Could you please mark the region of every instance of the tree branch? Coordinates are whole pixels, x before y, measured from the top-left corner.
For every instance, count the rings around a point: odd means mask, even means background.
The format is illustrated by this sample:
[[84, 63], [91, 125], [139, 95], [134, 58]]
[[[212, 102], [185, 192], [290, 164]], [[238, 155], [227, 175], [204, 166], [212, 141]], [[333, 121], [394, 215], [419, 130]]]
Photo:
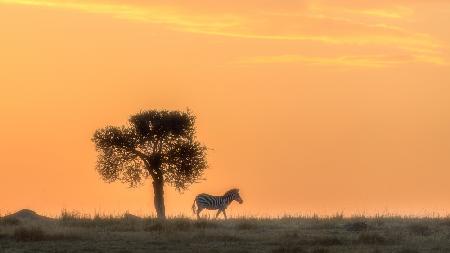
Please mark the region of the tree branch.
[[137, 155], [144, 163], [147, 168], [148, 171], [152, 177], [152, 178], [156, 178], [157, 176], [157, 172], [156, 174], [154, 170], [153, 172], [153, 168], [150, 165], [148, 161], [148, 157], [147, 155], [143, 153], [138, 150], [130, 148], [131, 149], [126, 149], [129, 151]]

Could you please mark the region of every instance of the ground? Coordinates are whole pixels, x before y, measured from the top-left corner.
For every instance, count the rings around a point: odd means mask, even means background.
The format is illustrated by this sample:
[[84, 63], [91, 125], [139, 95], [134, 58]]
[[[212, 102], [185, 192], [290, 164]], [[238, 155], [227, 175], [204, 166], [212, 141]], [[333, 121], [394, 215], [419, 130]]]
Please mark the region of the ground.
[[280, 253], [284, 252], [297, 253], [357, 253], [401, 253], [450, 252], [450, 218], [360, 217], [345, 218], [340, 216], [326, 218], [310, 217], [286, 217], [275, 219], [251, 218], [238, 218], [225, 220], [195, 220], [181, 217], [169, 219], [163, 222], [153, 218], [140, 218], [129, 214], [118, 217], [88, 217], [75, 214], [64, 213], [61, 217], [54, 219], [44, 219], [40, 216], [27, 215], [17, 216], [12, 215], [0, 218], [0, 253], [27, 252], [113, 252], [121, 253], [132, 252], [268, 252]]

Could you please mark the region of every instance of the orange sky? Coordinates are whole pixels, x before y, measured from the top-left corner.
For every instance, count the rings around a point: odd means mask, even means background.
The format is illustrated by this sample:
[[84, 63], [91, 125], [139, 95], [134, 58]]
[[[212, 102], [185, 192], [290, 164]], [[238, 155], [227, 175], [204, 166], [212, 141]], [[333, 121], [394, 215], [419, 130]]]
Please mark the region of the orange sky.
[[142, 109], [191, 109], [198, 117], [198, 138], [212, 149], [209, 153], [210, 168], [205, 175], [206, 180], [180, 194], [167, 187], [166, 204], [168, 214], [191, 214], [190, 207], [195, 195], [202, 192], [220, 194], [232, 187], [240, 187], [244, 205], [232, 204], [229, 213], [257, 215], [358, 213], [445, 214], [450, 213], [450, 68], [450, 3], [445, 0], [403, 0], [399, 1], [323, 0], [251, 0], [244, 3], [232, 1], [154, 1], [0, 0], [0, 111], [1, 115], [0, 170], [1, 213], [30, 208], [46, 214], [57, 215], [62, 208], [89, 213], [120, 213], [126, 210], [139, 214], [153, 213], [153, 194], [149, 183], [137, 189], [129, 189], [126, 185], [104, 183], [95, 170], [96, 152], [90, 138], [95, 130], [104, 126], [125, 124], [130, 115]]

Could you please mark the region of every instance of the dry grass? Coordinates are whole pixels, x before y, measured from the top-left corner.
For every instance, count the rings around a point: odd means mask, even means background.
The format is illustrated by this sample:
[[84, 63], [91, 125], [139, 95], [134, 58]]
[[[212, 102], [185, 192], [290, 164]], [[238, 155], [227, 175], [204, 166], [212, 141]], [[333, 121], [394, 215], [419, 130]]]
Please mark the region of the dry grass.
[[75, 213], [63, 212], [59, 219], [38, 220], [15, 220], [14, 217], [0, 218], [0, 252], [115, 252], [119, 253], [134, 252], [268, 252], [313, 253], [381, 253], [385, 252], [402, 253], [423, 253], [428, 252], [439, 253], [450, 252], [450, 230], [448, 218], [375, 217], [371, 218], [363, 217], [345, 218], [339, 215], [327, 218], [309, 217], [285, 217], [277, 219], [259, 218], [238, 218], [225, 220], [194, 220], [184, 217], [176, 217], [163, 221], [152, 218], [141, 218], [127, 214], [119, 216], [105, 216], [97, 215], [92, 217]]

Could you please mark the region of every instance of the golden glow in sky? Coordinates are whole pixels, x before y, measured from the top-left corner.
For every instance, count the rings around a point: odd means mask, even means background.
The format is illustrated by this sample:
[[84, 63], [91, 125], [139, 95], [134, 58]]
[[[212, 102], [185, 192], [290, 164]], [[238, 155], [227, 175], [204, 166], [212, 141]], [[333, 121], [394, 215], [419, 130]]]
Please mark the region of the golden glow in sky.
[[126, 124], [128, 116], [142, 109], [191, 109], [198, 117], [199, 139], [211, 148], [209, 156], [211, 167], [203, 180], [182, 195], [167, 187], [167, 210], [169, 214], [189, 213], [193, 198], [199, 192], [219, 194], [232, 187], [240, 187], [245, 205], [232, 207], [235, 214], [278, 215], [289, 213], [362, 213], [391, 212], [421, 214], [448, 213], [450, 150], [450, 64], [450, 35], [445, 28], [450, 25], [450, 3], [441, 0], [359, 1], [307, 0], [224, 2], [198, 1], [152, 1], [0, 0], [0, 105], [2, 117], [0, 169], [3, 175], [0, 190], [9, 193], [2, 202], [2, 213], [26, 207], [55, 215], [63, 208], [91, 212], [121, 212], [127, 210], [141, 214], [153, 211], [150, 184], [130, 190], [124, 185], [103, 183], [95, 171], [96, 154], [90, 139], [95, 129], [110, 125]]
[[[108, 15], [115, 18], [162, 25], [172, 29], [186, 32], [248, 39], [315, 42], [322, 44], [353, 45], [371, 47], [379, 47], [386, 50], [395, 50], [400, 51], [394, 61], [390, 60], [383, 61], [384, 55], [365, 56], [347, 55], [337, 57], [316, 57], [311, 60], [308, 56], [298, 55], [290, 55], [288, 62], [298, 62], [331, 65], [349, 65], [373, 67], [388, 66], [397, 63], [406, 63], [421, 62], [440, 65], [447, 63], [442, 55], [442, 43], [430, 35], [405, 29], [395, 23], [388, 22], [392, 19], [406, 19], [414, 13], [412, 9], [402, 6], [387, 6], [381, 9], [375, 8], [348, 8], [312, 1], [305, 1], [305, 6], [295, 11], [281, 12], [260, 11], [248, 14], [239, 12], [231, 14], [223, 13], [217, 10], [211, 11], [196, 12], [184, 6], [174, 6], [158, 4], [145, 4], [93, 1], [0, 0], [5, 4], [36, 6]], [[285, 59], [287, 55], [255, 57], [253, 61], [247, 61], [258, 63], [279, 62], [280, 57]], [[361, 21], [373, 17], [378, 18], [370, 21]]]

